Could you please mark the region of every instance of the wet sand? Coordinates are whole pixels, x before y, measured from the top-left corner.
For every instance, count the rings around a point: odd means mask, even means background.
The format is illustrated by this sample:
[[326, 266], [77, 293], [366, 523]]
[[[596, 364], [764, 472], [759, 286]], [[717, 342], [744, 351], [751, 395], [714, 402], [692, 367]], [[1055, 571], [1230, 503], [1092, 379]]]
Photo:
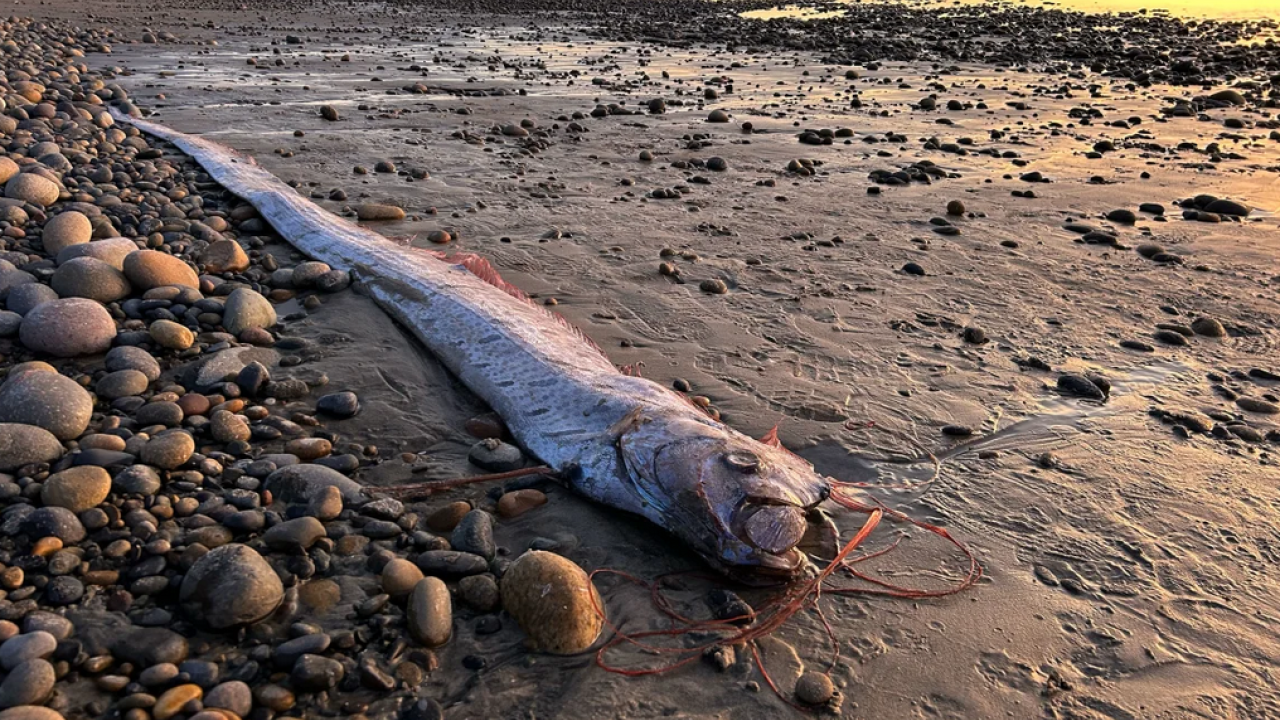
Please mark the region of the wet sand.
[[[127, 38], [141, 39], [142, 26], [174, 33], [176, 42], [121, 44], [92, 62], [129, 69], [118, 81], [163, 124], [215, 137], [324, 198], [340, 187], [349, 201], [318, 201], [336, 212], [363, 200], [402, 205], [411, 218], [376, 229], [426, 248], [431, 231], [449, 230], [453, 249], [485, 255], [517, 286], [555, 305], [621, 365], [643, 363], [645, 375], [665, 384], [683, 378], [736, 428], [759, 435], [778, 423], [784, 443], [836, 478], [888, 483], [925, 472], [925, 451], [945, 459], [941, 476], [926, 492], [868, 491], [919, 519], [943, 524], [978, 554], [989, 576], [979, 588], [941, 601], [830, 598], [824, 601], [843, 655], [833, 672], [845, 717], [1258, 718], [1280, 716], [1280, 697], [1269, 680], [1280, 657], [1273, 567], [1276, 531], [1275, 416], [1244, 411], [1214, 387], [1275, 401], [1276, 382], [1247, 376], [1250, 368], [1277, 372], [1279, 151], [1264, 103], [1203, 110], [1203, 117], [1162, 117], [1160, 109], [1228, 87], [1134, 86], [1089, 72], [1041, 74], [963, 62], [948, 67], [888, 61], [852, 80], [818, 53], [682, 48], [588, 37], [572, 21], [426, 15], [401, 7], [363, 24], [331, 6], [304, 6], [292, 12], [169, 11], [89, 3]], [[419, 692], [444, 703], [449, 717], [771, 717], [793, 712], [761, 684], [745, 656], [724, 674], [701, 664], [660, 678], [628, 679], [595, 669], [591, 658], [528, 655], [512, 622], [499, 633], [481, 636], [462, 626]], [[347, 296], [315, 313], [306, 332], [328, 341], [323, 369], [377, 409], [344, 422], [343, 435], [396, 452], [420, 453], [424, 474], [395, 459], [359, 476], [370, 486], [467, 473], [462, 421], [482, 408], [365, 298]], [[614, 567], [648, 578], [701, 563], [646, 525], [557, 491], [544, 509], [499, 526], [499, 543], [517, 552], [548, 536], [584, 568]], [[823, 670], [829, 657], [820, 624], [800, 616], [766, 646], [765, 661], [785, 694], [802, 668]], [[871, 569], [906, 582], [939, 584], [956, 575], [957, 557], [918, 530]], [[638, 630], [662, 623], [642, 593], [605, 579], [600, 584], [613, 620]], [[1185, 221], [1175, 201], [1208, 192], [1257, 207], [1245, 221]], [[1151, 409], [1225, 412], [1223, 436], [1177, 436]], [[1054, 385], [1063, 372], [1103, 374], [1113, 385], [1105, 405], [1060, 396]], [[872, 170], [898, 170], [927, 159], [950, 175], [868, 194]], [[1153, 340], [1159, 322], [1186, 325], [1201, 315], [1222, 321], [1227, 338], [1191, 337], [1180, 347]], [[641, 111], [653, 97], [667, 98], [666, 113], [589, 117], [599, 102]], [[1167, 221], [1140, 212], [1134, 226], [1104, 219], [1109, 211], [1163, 203]], [[1083, 244], [1071, 221], [1115, 232], [1114, 245]], [[803, 129], [852, 129], [826, 146], [797, 142]], [[489, 129], [532, 119], [531, 143]], [[1272, 439], [1252, 443], [1224, 429], [1237, 419]], [[1181, 262], [1153, 262], [1134, 248], [1156, 242]], [[474, 487], [422, 503], [424, 508], [486, 493]], [[430, 178], [372, 172], [381, 159]], [[797, 158], [820, 160], [810, 177], [786, 171]], [[963, 425], [985, 440], [954, 440], [942, 427]], [[672, 165], [723, 157], [728, 171]], [[674, 200], [644, 196], [676, 185], [689, 188]], [[705, 279], [724, 280], [727, 295], [700, 292]], [[1084, 156], [1102, 139], [1118, 147], [1093, 160]], [[945, 217], [958, 234], [938, 234], [930, 219]], [[851, 534], [860, 518], [836, 512], [837, 523]], [[487, 660], [480, 673], [462, 667], [467, 654]], [[988, 342], [965, 342], [964, 328], [981, 328]], [[1123, 339], [1151, 343], [1153, 353], [1121, 347]], [[728, 124], [706, 122], [714, 108], [732, 114]], [[966, 215], [946, 218], [950, 200], [962, 200]], [[317, 113], [327, 103], [343, 118], [329, 123]], [[912, 107], [934, 92], [941, 110]], [[664, 259], [680, 269], [676, 279], [657, 272]], [[51, 8], [20, 3], [18, 12], [40, 15]], [[945, 110], [947, 99], [988, 109]], [[895, 534], [884, 530], [869, 547], [886, 547]], [[1224, 128], [1226, 118], [1245, 118], [1250, 128]], [[910, 467], [874, 460], [920, 458]], [[341, 623], [341, 607], [317, 618]], [[1019, 180], [1037, 170], [1053, 182]]]

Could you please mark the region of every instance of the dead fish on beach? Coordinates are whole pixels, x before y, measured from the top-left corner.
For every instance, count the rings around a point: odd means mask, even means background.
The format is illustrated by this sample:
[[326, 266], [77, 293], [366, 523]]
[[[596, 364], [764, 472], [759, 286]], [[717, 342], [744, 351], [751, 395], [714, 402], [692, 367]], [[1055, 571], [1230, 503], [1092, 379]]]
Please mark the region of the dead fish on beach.
[[810, 528], [811, 510], [831, 495], [833, 481], [817, 473], [810, 463], [783, 448], [773, 433], [761, 440], [752, 439], [711, 418], [681, 395], [644, 378], [624, 374], [581, 332], [505, 283], [487, 262], [475, 255], [441, 256], [403, 247], [318, 207], [247, 157], [219, 144], [113, 111], [116, 118], [179, 147], [194, 159], [222, 186], [253, 205], [284, 239], [310, 257], [355, 273], [378, 304], [412, 333], [477, 395], [501, 415], [514, 438], [576, 491], [602, 504], [643, 516], [688, 544], [712, 565], [740, 579], [795, 577], [813, 566], [797, 547]]

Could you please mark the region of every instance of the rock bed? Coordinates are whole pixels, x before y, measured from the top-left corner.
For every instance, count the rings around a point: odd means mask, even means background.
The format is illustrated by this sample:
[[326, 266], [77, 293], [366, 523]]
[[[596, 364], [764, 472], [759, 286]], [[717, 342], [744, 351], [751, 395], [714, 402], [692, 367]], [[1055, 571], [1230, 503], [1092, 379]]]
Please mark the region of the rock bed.
[[[548, 608], [520, 579], [560, 588], [571, 597], [586, 598], [586, 576], [575, 564], [549, 553], [530, 553], [515, 561], [517, 579], [498, 581], [509, 563], [494, 542], [492, 513], [515, 518], [547, 502], [540, 490], [519, 486], [484, 508], [457, 501], [426, 516], [392, 498], [371, 498], [351, 474], [379, 460], [379, 448], [347, 442], [323, 425], [327, 418], [350, 418], [362, 410], [357, 394], [327, 387], [330, 378], [301, 364], [319, 354], [311, 341], [288, 334], [288, 326], [351, 285], [349, 274], [314, 261], [282, 267], [269, 226], [185, 158], [112, 121], [107, 105], [136, 113], [124, 90], [86, 67], [84, 53], [110, 51], [111, 34], [28, 20], [4, 21], [0, 178], [0, 374], [0, 695], [2, 720], [113, 716], [135, 720], [271, 718], [282, 713], [442, 716], [438, 702], [417, 695], [423, 677], [439, 664], [430, 649], [451, 641], [455, 595], [481, 628], [502, 626], [495, 612], [502, 604], [547, 649], [573, 652], [592, 642], [601, 624], [584, 600]], [[339, 630], [328, 630], [298, 614], [300, 605], [316, 605], [355, 577], [367, 593]], [[518, 451], [490, 436], [483, 450], [512, 468], [524, 463]], [[487, 435], [501, 435], [500, 423], [479, 422]], [[277, 305], [301, 306], [281, 319]]]

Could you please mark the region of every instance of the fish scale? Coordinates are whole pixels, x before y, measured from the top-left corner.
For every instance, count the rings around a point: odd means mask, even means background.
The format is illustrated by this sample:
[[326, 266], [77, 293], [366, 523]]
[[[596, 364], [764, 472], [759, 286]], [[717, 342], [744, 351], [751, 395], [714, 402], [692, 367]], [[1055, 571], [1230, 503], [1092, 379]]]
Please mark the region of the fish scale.
[[775, 574], [797, 574], [807, 565], [794, 547], [803, 531], [805, 511], [827, 497], [829, 484], [811, 465], [772, 442], [757, 441], [716, 422], [682, 396], [649, 380], [623, 374], [577, 329], [507, 286], [485, 262], [471, 255], [452, 263], [433, 253], [402, 247], [378, 234], [328, 213], [245, 156], [217, 143], [111, 110], [114, 118], [174, 144], [197, 161], [218, 183], [254, 206], [282, 237], [311, 258], [354, 273], [380, 307], [413, 333], [457, 377], [501, 416], [513, 436], [527, 451], [552, 468], [575, 490], [598, 502], [645, 517], [689, 543], [712, 564], [724, 570], [765, 569]]

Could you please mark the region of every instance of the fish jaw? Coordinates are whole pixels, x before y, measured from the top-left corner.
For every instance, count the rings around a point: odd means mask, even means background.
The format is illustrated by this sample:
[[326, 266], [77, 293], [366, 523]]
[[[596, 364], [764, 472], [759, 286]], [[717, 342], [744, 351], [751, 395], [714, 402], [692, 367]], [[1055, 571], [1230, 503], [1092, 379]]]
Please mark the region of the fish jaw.
[[809, 530], [809, 509], [829, 497], [829, 481], [817, 473], [809, 463], [783, 449], [756, 441], [700, 414], [665, 408], [636, 414], [628, 419], [616, 434], [622, 470], [644, 504], [644, 515], [681, 539], [719, 570], [739, 579], [758, 576], [765, 581], [794, 578], [810, 567], [806, 556], [796, 548]]

